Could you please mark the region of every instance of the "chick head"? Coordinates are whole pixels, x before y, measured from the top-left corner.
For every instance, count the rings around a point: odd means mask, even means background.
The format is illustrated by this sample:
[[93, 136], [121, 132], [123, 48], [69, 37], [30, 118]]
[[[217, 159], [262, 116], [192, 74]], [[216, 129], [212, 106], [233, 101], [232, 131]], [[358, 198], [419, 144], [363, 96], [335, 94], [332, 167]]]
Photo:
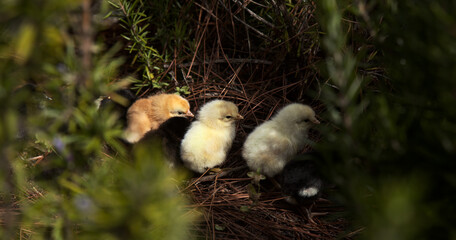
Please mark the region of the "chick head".
[[207, 103], [201, 108], [197, 117], [199, 121], [209, 126], [218, 127], [227, 127], [232, 126], [236, 121], [244, 118], [239, 114], [238, 107], [233, 103], [228, 101], [220, 100], [214, 100]]
[[169, 116], [172, 117], [192, 117], [194, 116], [190, 110], [190, 105], [188, 101], [180, 96], [176, 94], [169, 94], [169, 98], [166, 104], [167, 104], [167, 108], [169, 112]]
[[294, 124], [300, 129], [307, 129], [311, 123], [317, 124], [321, 123], [317, 119], [314, 110], [310, 107], [306, 105], [298, 103], [292, 103], [280, 110], [274, 118], [274, 120], [281, 122], [285, 124]]

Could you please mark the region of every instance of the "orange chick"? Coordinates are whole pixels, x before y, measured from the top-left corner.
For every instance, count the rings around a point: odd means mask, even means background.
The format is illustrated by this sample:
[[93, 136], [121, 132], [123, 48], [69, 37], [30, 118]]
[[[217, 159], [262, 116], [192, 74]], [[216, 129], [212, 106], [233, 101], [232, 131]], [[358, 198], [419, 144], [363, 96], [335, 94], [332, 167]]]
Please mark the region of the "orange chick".
[[157, 129], [165, 121], [172, 117], [194, 117], [190, 110], [190, 105], [188, 101], [180, 96], [175, 94], [158, 94], [149, 97], [140, 99], [134, 102], [127, 111], [127, 127], [124, 133], [125, 140], [130, 143], [137, 143], [148, 131]]

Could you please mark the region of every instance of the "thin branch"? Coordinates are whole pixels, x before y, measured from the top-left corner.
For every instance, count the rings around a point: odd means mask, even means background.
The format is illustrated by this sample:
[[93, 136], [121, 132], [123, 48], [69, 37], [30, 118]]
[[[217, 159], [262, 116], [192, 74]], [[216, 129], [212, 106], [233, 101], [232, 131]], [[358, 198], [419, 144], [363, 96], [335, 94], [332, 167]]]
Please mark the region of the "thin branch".
[[221, 172], [217, 174], [209, 175], [202, 177], [197, 179], [197, 182], [201, 182], [212, 181], [216, 178], [221, 178], [229, 174], [230, 173], [240, 170], [248, 168], [245, 166], [240, 166], [242, 167], [238, 167], [230, 169], [225, 169]]
[[247, 11], [251, 16], [265, 24], [273, 28], [277, 28], [278, 27], [269, 22], [245, 6], [238, 0], [233, 0], [233, 2], [234, 2]]
[[[181, 68], [185, 68], [191, 66], [203, 65], [225, 63], [232, 63], [230, 64], [243, 63], [262, 64], [271, 65], [272, 63], [271, 61], [258, 59], [215, 59], [217, 60], [213, 60], [201, 62], [192, 62], [188, 63], [178, 64], [177, 67]], [[170, 64], [164, 64], [162, 67], [167, 68], [171, 66]]]
[[[250, 29], [255, 32], [262, 37], [272, 42], [273, 42], [273, 39], [268, 36], [255, 28], [251, 26], [245, 22], [241, 19], [234, 15], [233, 14], [233, 18], [240, 22]], [[220, 5], [222, 5], [225, 10], [229, 12], [231, 11], [224, 5], [224, 3], [220, 0], [219, 1]]]
[[91, 0], [84, 0], [82, 4], [82, 29], [81, 33], [82, 37], [81, 43], [82, 59], [82, 68], [81, 75], [78, 80], [78, 85], [82, 86], [86, 85], [88, 80], [92, 61], [91, 50], [93, 43], [92, 37], [91, 18], [92, 15], [90, 7], [91, 5]]

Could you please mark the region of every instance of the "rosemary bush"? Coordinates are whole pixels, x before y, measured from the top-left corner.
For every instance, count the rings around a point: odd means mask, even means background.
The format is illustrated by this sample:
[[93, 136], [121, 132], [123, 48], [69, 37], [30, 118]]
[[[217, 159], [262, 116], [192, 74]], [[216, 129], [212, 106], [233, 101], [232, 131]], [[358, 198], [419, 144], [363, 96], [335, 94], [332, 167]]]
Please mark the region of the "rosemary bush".
[[2, 102], [0, 126], [0, 183], [0, 202], [2, 225], [0, 229], [0, 238], [5, 239], [184, 239], [187, 234], [186, 226], [192, 215], [182, 206], [187, 202], [177, 189], [182, 177], [164, 165], [160, 151], [156, 148], [138, 149], [133, 156], [123, 154], [115, 155], [106, 154], [105, 145], [109, 144], [117, 152], [126, 153], [119, 141], [123, 129], [113, 112], [97, 110], [95, 100], [124, 86], [130, 79], [119, 77], [118, 69], [126, 61], [116, 56], [120, 49], [118, 45], [109, 48], [96, 40], [97, 33], [102, 30], [105, 22], [101, 17], [107, 14], [108, 7], [106, 2], [46, 0], [42, 1], [6, 1], [1, 8], [0, 63], [0, 98]]
[[[323, 100], [327, 109], [326, 118], [330, 124], [323, 129], [324, 140], [317, 147], [324, 156], [324, 164], [328, 174], [341, 191], [336, 195], [336, 199], [345, 205], [353, 220], [352, 227], [363, 229], [359, 238], [366, 239], [452, 239], [456, 233], [450, 225], [454, 220], [454, 206], [449, 203], [456, 199], [454, 178], [452, 174], [456, 168], [453, 160], [456, 156], [455, 113], [453, 105], [455, 98], [455, 51], [454, 47], [455, 35], [449, 32], [456, 19], [450, 12], [455, 7], [454, 3], [439, 1], [431, 3], [417, 3], [413, 1], [375, 1], [368, 3], [354, 0], [348, 7], [332, 0], [319, 1], [320, 21], [325, 33], [323, 40], [326, 52], [326, 68], [331, 85], [325, 85]], [[384, 69], [384, 81], [376, 84], [375, 92], [365, 86], [372, 83], [370, 78], [364, 78], [359, 72], [360, 60], [366, 57], [352, 54], [355, 50], [344, 33], [343, 15], [355, 14], [359, 22], [369, 30], [370, 38], [380, 53], [374, 58]]]
[[178, 82], [177, 78], [171, 73], [165, 70], [165, 64], [169, 64], [171, 52], [180, 49], [190, 41], [187, 26], [188, 22], [179, 15], [184, 14], [188, 10], [177, 1], [159, 0], [161, 1], [144, 2], [141, 0], [119, 0], [117, 1], [108, 1], [114, 9], [108, 16], [117, 16], [124, 31], [121, 35], [127, 42], [126, 49], [129, 53], [132, 65], [140, 75], [138, 79], [133, 80], [133, 85], [132, 89], [138, 93], [143, 91], [155, 89], [163, 90], [167, 90], [172, 82], [174, 86], [175, 91], [180, 94], [189, 94], [189, 86]]

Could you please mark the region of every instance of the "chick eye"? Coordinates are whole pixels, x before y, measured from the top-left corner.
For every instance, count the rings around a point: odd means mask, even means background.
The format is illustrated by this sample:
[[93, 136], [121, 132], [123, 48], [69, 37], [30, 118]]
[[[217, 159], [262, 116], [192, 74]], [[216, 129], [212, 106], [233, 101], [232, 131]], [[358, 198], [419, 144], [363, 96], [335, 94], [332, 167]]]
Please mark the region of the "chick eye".
[[182, 111], [181, 111], [176, 112], [180, 115], [184, 115], [185, 113]]
[[304, 119], [303, 122], [307, 123], [311, 120], [308, 119]]
[[228, 116], [230, 115], [224, 117], [227, 119], [231, 119], [232, 117], [233, 116]]

